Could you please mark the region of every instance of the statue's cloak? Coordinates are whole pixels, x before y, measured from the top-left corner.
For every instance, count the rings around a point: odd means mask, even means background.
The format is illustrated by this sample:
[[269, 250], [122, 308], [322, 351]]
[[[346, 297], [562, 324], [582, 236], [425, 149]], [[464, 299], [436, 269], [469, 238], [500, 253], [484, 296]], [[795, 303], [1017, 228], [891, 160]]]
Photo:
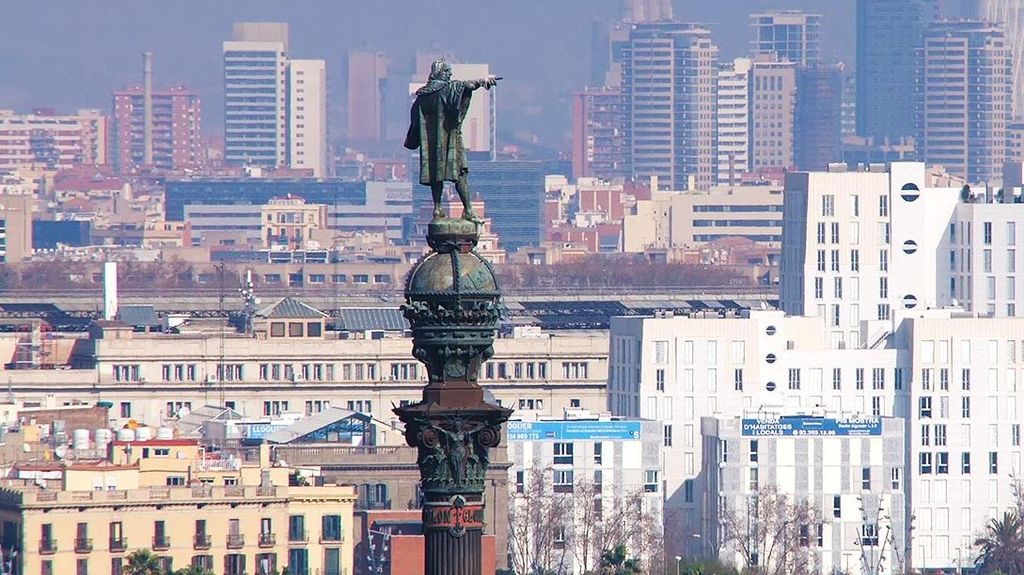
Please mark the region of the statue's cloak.
[[410, 150], [420, 148], [420, 184], [427, 185], [447, 181], [457, 181], [460, 176], [468, 171], [461, 131], [461, 124], [468, 110], [472, 93], [463, 81], [431, 81], [419, 90], [411, 111], [411, 124], [403, 145]]

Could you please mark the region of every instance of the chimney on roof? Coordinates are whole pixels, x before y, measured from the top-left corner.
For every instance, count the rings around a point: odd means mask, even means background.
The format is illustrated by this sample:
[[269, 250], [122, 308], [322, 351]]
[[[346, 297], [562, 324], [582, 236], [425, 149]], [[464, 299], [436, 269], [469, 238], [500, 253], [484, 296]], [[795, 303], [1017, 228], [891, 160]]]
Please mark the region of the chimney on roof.
[[103, 270], [103, 320], [112, 320], [116, 317], [118, 310], [117, 266], [116, 262], [105, 262]]

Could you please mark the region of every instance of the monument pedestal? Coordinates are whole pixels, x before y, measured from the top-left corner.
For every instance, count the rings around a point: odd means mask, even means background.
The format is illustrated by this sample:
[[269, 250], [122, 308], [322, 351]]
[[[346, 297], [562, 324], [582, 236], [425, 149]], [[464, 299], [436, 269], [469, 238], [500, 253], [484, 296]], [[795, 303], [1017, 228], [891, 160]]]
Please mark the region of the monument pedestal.
[[493, 338], [498, 325], [500, 292], [491, 265], [473, 250], [478, 240], [478, 225], [468, 220], [446, 218], [430, 221], [427, 240], [433, 251], [416, 264], [406, 280], [404, 314], [412, 328], [414, 357], [426, 366], [429, 380], [420, 403], [393, 409], [405, 425], [406, 443], [418, 449], [418, 461], [424, 498], [425, 575], [479, 575], [481, 571], [485, 480], [490, 450], [501, 443], [501, 424], [507, 420], [512, 410], [486, 402], [478, 380], [481, 364], [493, 355]]

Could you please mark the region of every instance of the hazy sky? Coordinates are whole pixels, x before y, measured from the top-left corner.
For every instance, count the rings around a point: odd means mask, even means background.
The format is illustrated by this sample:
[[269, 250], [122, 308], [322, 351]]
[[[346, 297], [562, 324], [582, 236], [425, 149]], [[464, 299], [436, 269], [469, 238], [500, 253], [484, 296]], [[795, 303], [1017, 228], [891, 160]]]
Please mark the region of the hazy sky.
[[[416, 50], [434, 47], [455, 53], [462, 61], [491, 63], [492, 70], [505, 77], [498, 99], [499, 125], [537, 133], [545, 143], [557, 146], [569, 131], [570, 94], [585, 85], [589, 77], [591, 22], [616, 18], [620, 0], [52, 0], [3, 0], [0, 21], [0, 107], [21, 110], [45, 106], [69, 111], [80, 107], [109, 108], [111, 90], [141, 81], [141, 52], [154, 51], [155, 86], [184, 83], [202, 95], [207, 132], [220, 132], [222, 111], [221, 42], [230, 36], [232, 22], [250, 20], [284, 21], [290, 24], [290, 54], [300, 57], [327, 59], [331, 106], [339, 117], [344, 106], [344, 60], [348, 48], [367, 46], [386, 52], [400, 67], [406, 67]], [[749, 12], [768, 8], [796, 8], [823, 14], [823, 57], [853, 62], [853, 0], [677, 0], [676, 16], [710, 24], [725, 59], [742, 55], [749, 40]]]

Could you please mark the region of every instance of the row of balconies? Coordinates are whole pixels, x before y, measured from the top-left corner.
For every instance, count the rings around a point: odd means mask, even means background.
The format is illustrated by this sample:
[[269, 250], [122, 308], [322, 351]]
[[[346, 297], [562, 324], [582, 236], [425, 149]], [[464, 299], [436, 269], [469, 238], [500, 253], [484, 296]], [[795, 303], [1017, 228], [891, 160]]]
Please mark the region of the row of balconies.
[[[193, 538], [193, 549], [198, 550], [209, 550], [212, 546], [212, 537], [208, 534], [196, 534]], [[227, 535], [226, 544], [227, 549], [241, 549], [245, 547], [245, 534], [233, 533]], [[169, 535], [158, 535], [153, 537], [151, 546], [154, 551], [167, 551], [171, 546], [171, 541]], [[88, 553], [94, 549], [92, 538], [80, 538], [76, 537], [74, 541], [74, 552], [79, 553]], [[58, 548], [56, 540], [52, 539], [41, 539], [39, 543], [39, 554], [44, 555], [51, 555], [57, 552]], [[288, 545], [302, 545], [308, 543], [308, 534], [304, 531], [290, 530], [288, 538]], [[277, 543], [276, 534], [267, 532], [258, 534], [257, 545], [261, 548], [274, 547]], [[127, 542], [125, 537], [119, 538], [110, 538], [108, 542], [108, 549], [112, 552], [124, 552], [127, 548]], [[341, 543], [344, 539], [343, 535], [332, 536], [322, 533], [319, 539], [320, 544]]]

